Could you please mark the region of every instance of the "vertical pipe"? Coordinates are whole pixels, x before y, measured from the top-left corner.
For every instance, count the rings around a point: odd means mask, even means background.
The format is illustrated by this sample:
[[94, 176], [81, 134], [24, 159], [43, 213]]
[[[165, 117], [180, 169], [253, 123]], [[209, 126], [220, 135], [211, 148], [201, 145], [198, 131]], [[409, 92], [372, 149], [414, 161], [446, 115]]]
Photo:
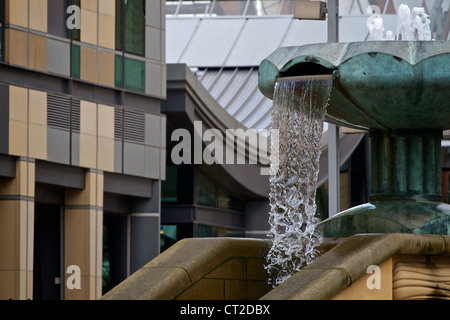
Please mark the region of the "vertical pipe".
[[393, 144], [394, 167], [393, 178], [392, 185], [393, 183], [393, 192], [397, 194], [406, 194], [406, 178], [407, 162], [407, 158], [406, 151], [407, 153], [406, 142], [406, 137], [396, 137]]
[[442, 194], [442, 164], [441, 153], [441, 149], [442, 131], [440, 131], [438, 137], [437, 135], [434, 139], [435, 149], [435, 160], [434, 164], [435, 168], [435, 174], [436, 178], [434, 194]]
[[390, 138], [385, 136], [380, 136], [380, 176], [379, 175], [380, 182], [380, 193], [387, 194], [391, 192], [390, 174], [391, 170], [392, 164], [390, 157]]
[[423, 169], [424, 169], [423, 176], [424, 180], [423, 181], [423, 194], [434, 194], [436, 183], [436, 166], [435, 168], [436, 157], [434, 140], [434, 137], [423, 137], [423, 162], [424, 160]]
[[328, 42], [338, 42], [339, 40], [339, 23], [338, 18], [339, 12], [339, 0], [328, 0]]
[[408, 176], [408, 192], [412, 194], [422, 194], [423, 190], [423, 142], [421, 137], [416, 137], [412, 136], [414, 137], [409, 137], [408, 156], [408, 170], [407, 168]]
[[[329, 216], [331, 217], [340, 211], [340, 175], [339, 156], [338, 152], [339, 148], [339, 127], [333, 124], [328, 124], [328, 165], [329, 187]], [[328, 42], [338, 42], [339, 38], [338, 9], [338, 0], [328, 0], [328, 28], [327, 32], [328, 36]]]
[[372, 134], [370, 138], [370, 151], [371, 159], [370, 163], [371, 173], [371, 194], [380, 194], [380, 165], [381, 161], [380, 148], [380, 138], [378, 135]]
[[328, 124], [328, 168], [329, 178], [328, 182], [329, 186], [329, 218], [336, 214], [340, 211], [340, 185], [339, 150], [339, 129], [336, 125], [332, 124]]

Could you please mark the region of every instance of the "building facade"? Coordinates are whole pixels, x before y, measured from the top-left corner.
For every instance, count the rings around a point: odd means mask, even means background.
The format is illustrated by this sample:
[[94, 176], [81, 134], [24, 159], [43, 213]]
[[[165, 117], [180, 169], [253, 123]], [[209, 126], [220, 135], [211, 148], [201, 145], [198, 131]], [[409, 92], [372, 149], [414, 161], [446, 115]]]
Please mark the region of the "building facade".
[[0, 115], [0, 299], [95, 299], [160, 253], [160, 185], [165, 178], [166, 136], [166, 117], [161, 114], [161, 102], [166, 96], [164, 0], [1, 0], [0, 4], [1, 16]]

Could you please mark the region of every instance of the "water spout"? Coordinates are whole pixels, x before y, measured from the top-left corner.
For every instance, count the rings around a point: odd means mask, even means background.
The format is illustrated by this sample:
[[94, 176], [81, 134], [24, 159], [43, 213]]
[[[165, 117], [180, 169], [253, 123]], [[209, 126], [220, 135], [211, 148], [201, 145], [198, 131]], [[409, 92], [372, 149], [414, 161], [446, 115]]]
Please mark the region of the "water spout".
[[279, 149], [278, 170], [270, 177], [270, 191], [269, 198], [271, 208], [269, 218], [270, 229], [269, 237], [272, 241], [272, 246], [266, 258], [267, 262], [266, 269], [269, 274], [269, 281], [274, 287], [285, 281], [294, 273], [314, 260], [318, 256], [317, 247], [321, 242], [321, 237], [316, 231], [316, 227], [320, 220], [315, 217], [316, 211], [315, 198], [321, 148], [321, 141], [324, 117], [332, 84], [331, 75], [323, 76], [284, 78], [275, 84], [274, 103], [272, 114], [272, 129], [277, 129], [279, 137]]

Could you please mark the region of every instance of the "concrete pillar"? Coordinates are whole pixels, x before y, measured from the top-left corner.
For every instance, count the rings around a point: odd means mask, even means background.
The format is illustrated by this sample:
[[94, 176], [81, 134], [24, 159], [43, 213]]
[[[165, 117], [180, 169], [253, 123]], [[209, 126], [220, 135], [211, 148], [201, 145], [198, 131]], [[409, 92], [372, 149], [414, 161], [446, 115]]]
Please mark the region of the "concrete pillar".
[[[103, 182], [104, 177], [102, 171], [92, 170], [87, 170], [85, 174], [85, 186], [84, 190], [66, 190], [65, 199], [64, 230], [64, 261], [66, 273], [64, 283], [65, 287], [64, 296], [66, 300], [91, 300], [98, 299], [102, 293], [102, 256], [103, 234]], [[80, 288], [74, 287], [75, 282], [77, 279], [71, 276], [76, 275], [74, 271], [68, 272], [70, 266], [78, 267], [80, 272]], [[72, 285], [68, 287], [68, 279]]]
[[133, 273], [155, 257], [160, 253], [160, 203], [159, 199], [160, 187], [160, 181], [154, 181], [152, 185], [152, 198], [148, 199], [135, 199], [132, 204], [130, 222], [130, 271]]
[[15, 174], [15, 178], [11, 179], [1, 179], [0, 184], [0, 242], [2, 245], [0, 247], [0, 299], [11, 299], [24, 300], [33, 298], [33, 248], [34, 226], [35, 170], [35, 164], [34, 160], [26, 158], [18, 158], [16, 162]]

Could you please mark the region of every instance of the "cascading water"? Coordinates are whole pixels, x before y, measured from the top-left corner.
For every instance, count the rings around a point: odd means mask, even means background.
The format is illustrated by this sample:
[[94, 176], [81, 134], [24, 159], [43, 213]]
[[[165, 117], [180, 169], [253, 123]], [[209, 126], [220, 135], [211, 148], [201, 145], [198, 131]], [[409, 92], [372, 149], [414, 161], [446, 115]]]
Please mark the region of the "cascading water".
[[274, 287], [282, 283], [297, 271], [314, 260], [318, 254], [317, 248], [321, 241], [321, 236], [316, 231], [316, 227], [320, 220], [315, 217], [316, 211], [315, 197], [316, 193], [316, 186], [319, 170], [319, 161], [324, 117], [333, 80], [302, 80], [285, 78], [276, 82], [272, 115], [272, 130], [278, 130], [278, 158], [277, 165], [270, 178], [270, 192], [269, 197], [271, 210], [269, 216], [270, 231], [268, 236], [272, 241], [272, 246], [266, 258], [267, 263], [265, 267], [269, 274], [269, 281]]

